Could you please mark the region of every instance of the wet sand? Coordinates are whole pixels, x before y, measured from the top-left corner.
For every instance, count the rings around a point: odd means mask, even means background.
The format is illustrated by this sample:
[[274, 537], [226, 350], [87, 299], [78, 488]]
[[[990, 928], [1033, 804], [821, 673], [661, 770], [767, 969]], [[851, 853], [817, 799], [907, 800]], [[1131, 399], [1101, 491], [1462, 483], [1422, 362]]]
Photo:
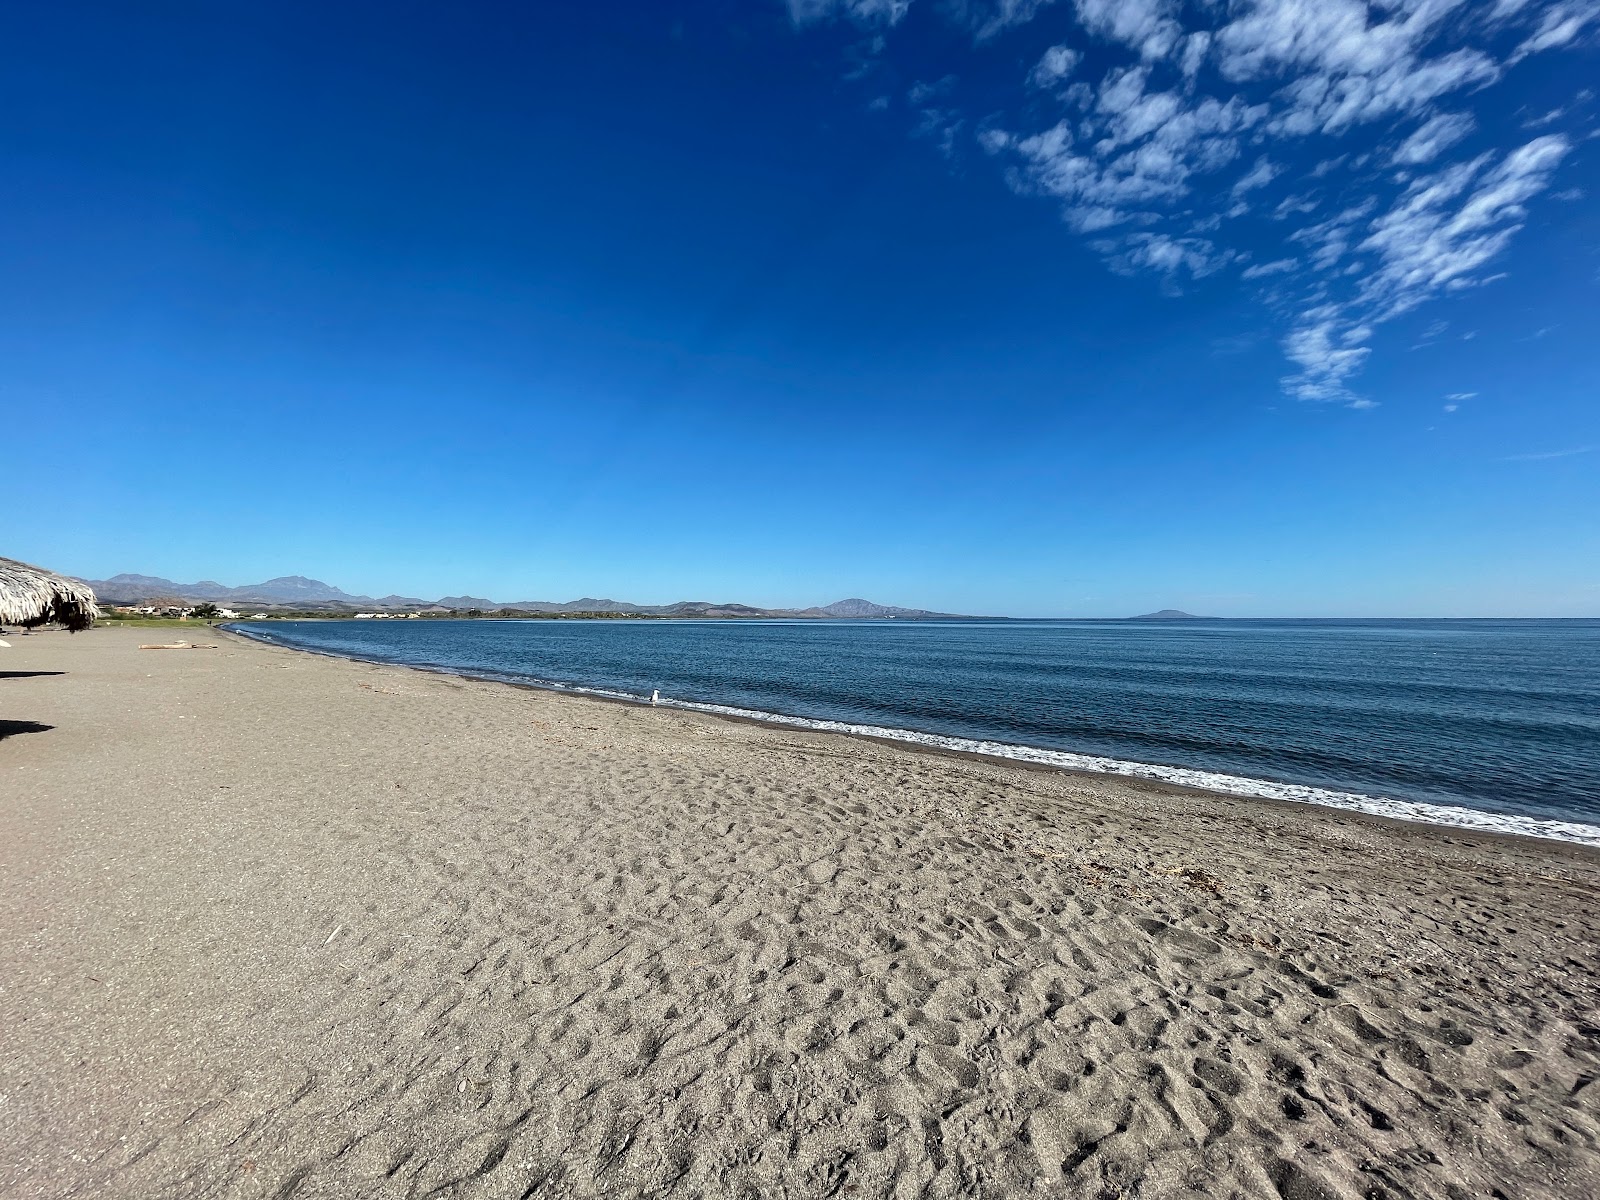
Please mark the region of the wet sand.
[[1600, 1195], [1600, 853], [1577, 846], [1415, 826], [1335, 811], [1202, 794], [331, 659], [192, 630], [214, 650], [140, 651], [164, 630], [103, 629], [8, 638], [0, 676], [0, 1196], [985, 1196], [1584, 1197]]

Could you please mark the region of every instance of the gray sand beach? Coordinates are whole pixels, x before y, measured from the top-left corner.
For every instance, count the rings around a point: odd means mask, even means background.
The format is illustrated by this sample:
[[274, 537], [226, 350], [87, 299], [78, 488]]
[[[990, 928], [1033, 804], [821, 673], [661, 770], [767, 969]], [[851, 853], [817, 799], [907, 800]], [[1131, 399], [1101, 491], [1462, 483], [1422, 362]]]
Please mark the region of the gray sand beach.
[[139, 650], [164, 632], [105, 628], [11, 638], [0, 667], [0, 1195], [20, 1197], [696, 1197], [1588, 1197], [1600, 1194], [1600, 853], [1577, 846], [1401, 824], [1337, 811], [1200, 794], [313, 656], [195, 629], [215, 649]]

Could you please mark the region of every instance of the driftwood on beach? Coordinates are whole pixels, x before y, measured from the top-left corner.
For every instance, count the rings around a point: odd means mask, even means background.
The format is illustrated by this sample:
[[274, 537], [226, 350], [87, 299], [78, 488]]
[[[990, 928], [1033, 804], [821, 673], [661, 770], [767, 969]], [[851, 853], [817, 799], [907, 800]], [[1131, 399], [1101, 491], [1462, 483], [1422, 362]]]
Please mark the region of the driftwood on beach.
[[56, 621], [74, 633], [86, 629], [100, 616], [94, 592], [83, 583], [16, 560], [0, 558], [0, 623], [29, 627]]

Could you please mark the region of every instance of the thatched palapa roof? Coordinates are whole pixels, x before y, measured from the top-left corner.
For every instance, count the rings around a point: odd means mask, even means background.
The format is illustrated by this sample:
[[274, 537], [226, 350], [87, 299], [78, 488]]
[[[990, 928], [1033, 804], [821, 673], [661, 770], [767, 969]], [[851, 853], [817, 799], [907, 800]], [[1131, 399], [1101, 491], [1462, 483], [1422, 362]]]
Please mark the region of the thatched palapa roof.
[[83, 583], [16, 560], [0, 558], [0, 623], [33, 626], [49, 622], [59, 622], [74, 632], [88, 628], [100, 614], [93, 591]]

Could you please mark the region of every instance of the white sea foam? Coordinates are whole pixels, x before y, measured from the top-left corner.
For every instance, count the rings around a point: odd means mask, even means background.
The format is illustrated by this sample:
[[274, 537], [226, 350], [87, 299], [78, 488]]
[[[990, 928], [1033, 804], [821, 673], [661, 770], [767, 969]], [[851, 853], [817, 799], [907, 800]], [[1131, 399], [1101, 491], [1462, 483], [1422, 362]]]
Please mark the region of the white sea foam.
[[1383, 817], [1502, 834], [1512, 834], [1600, 846], [1600, 826], [1360, 794], [1195, 769], [1181, 768], [1021, 745], [932, 734], [903, 729], [797, 717], [721, 705], [661, 698], [658, 704], [800, 728], [878, 738], [960, 752], [973, 753], [1085, 772], [1146, 779], [1244, 797], [1265, 798], [1360, 812]]
[[[657, 706], [684, 709], [802, 729], [870, 737], [952, 751], [979, 754], [1082, 772], [1146, 779], [1236, 796], [1302, 803], [1439, 826], [1564, 841], [1600, 847], [1600, 826], [1347, 792], [1203, 770], [1175, 767], [1015, 744], [926, 733], [912, 730], [796, 716], [731, 706], [661, 697]], [[628, 692], [499, 673], [416, 664], [399, 664], [439, 672], [650, 705], [649, 697]], [[304, 646], [241, 626], [231, 626], [237, 632], [276, 644], [349, 658], [362, 656]]]

